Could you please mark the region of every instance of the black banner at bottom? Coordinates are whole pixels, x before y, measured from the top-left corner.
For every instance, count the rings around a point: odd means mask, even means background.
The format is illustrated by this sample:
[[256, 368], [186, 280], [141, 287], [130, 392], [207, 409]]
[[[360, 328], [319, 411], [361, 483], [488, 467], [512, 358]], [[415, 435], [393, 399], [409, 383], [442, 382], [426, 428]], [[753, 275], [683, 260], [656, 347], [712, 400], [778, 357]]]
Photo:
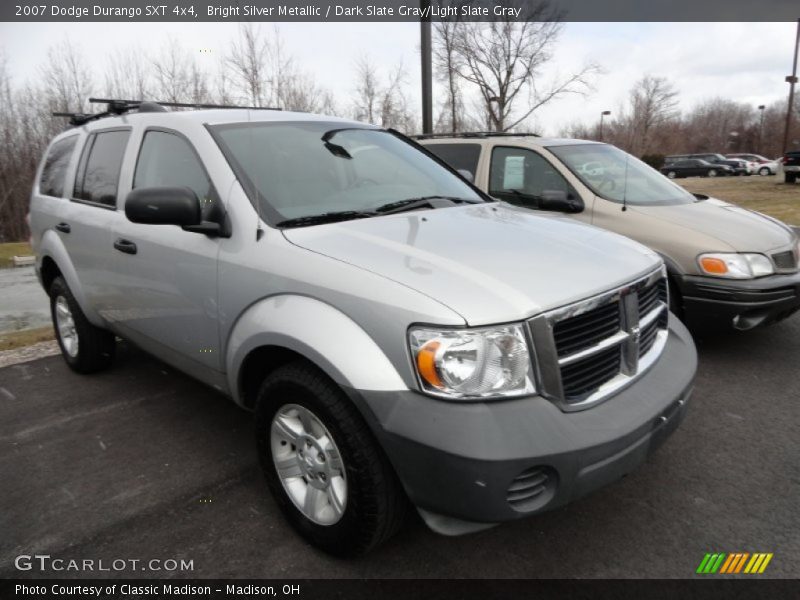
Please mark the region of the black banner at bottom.
[[415, 600], [477, 599], [484, 600], [505, 600], [529, 598], [556, 598], [585, 599], [608, 598], [621, 599], [630, 598], [667, 599], [712, 598], [716, 599], [761, 598], [779, 599], [800, 597], [800, 580], [740, 579], [708, 579], [686, 580], [446, 580], [424, 579], [389, 580], [370, 579], [318, 580], [213, 580], [209, 579], [137, 580], [90, 579], [74, 580], [0, 580], [0, 599], [77, 599], [190, 598], [206, 600], [224, 600], [241, 598], [323, 600], [335, 599], [358, 600], [377, 600], [383, 598]]

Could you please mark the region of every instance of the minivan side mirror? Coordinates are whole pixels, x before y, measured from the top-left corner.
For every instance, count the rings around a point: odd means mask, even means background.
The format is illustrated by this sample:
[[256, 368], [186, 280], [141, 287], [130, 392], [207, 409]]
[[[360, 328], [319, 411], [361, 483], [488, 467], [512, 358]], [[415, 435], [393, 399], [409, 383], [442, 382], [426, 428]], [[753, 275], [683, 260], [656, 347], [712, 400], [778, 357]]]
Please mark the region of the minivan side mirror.
[[474, 183], [474, 174], [470, 171], [466, 169], [457, 169], [457, 172], [465, 179], [470, 183]]
[[544, 210], [568, 213], [572, 214], [582, 212], [585, 208], [582, 200], [574, 195], [562, 190], [542, 190], [538, 208]]

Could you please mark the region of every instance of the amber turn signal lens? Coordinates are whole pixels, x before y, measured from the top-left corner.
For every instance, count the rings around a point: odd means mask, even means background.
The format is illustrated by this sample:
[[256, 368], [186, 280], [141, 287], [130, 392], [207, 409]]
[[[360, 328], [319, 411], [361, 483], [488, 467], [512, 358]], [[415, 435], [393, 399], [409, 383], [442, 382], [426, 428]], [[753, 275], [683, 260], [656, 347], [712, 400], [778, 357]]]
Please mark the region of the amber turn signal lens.
[[441, 345], [439, 341], [430, 341], [423, 346], [418, 352], [416, 356], [418, 371], [422, 378], [429, 384], [437, 388], [442, 388], [443, 384], [437, 372], [435, 364], [435, 356], [437, 351]]
[[700, 262], [703, 269], [706, 273], [713, 274], [724, 274], [728, 272], [728, 268], [725, 262], [719, 258], [703, 257]]

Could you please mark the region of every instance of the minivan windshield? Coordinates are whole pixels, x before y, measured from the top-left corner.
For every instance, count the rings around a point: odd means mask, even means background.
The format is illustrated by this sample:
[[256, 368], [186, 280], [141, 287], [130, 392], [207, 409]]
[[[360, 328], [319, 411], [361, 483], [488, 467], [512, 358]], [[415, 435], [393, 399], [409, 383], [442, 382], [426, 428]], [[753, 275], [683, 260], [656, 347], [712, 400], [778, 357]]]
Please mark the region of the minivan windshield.
[[[485, 200], [462, 180], [425, 154], [388, 131], [338, 123], [316, 122], [266, 122], [217, 125], [210, 128], [251, 199], [259, 204], [260, 213], [271, 225], [292, 222], [314, 223], [313, 217], [333, 215], [344, 218], [375, 215], [378, 208], [422, 207], [428, 199], [449, 199], [455, 202], [479, 203]], [[443, 205], [432, 202], [430, 208]]]
[[558, 157], [573, 173], [597, 195], [610, 201], [642, 206], [661, 206], [693, 203], [697, 201], [694, 196], [648, 165], [629, 154], [613, 146], [605, 144], [579, 144], [575, 145], [551, 146], [547, 149]]

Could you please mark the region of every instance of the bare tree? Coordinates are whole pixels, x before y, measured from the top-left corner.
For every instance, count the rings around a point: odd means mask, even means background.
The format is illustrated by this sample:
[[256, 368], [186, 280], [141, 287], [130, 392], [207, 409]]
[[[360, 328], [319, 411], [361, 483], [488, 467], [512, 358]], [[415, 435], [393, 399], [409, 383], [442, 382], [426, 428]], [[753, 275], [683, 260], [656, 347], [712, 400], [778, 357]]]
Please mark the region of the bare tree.
[[155, 93], [159, 96], [159, 100], [174, 102], [188, 102], [191, 98], [192, 76], [193, 57], [180, 44], [175, 38], [169, 38], [162, 47], [159, 54], [152, 60], [152, 65], [154, 76]]
[[629, 139], [628, 146], [633, 153], [640, 154], [647, 154], [651, 149], [655, 130], [676, 117], [678, 104], [676, 91], [673, 86], [666, 78], [647, 75], [643, 77], [635, 84], [630, 93], [629, 106], [629, 112], [626, 116], [629, 121], [628, 130]]
[[105, 92], [110, 98], [131, 99], [151, 99], [153, 92], [152, 88], [151, 67], [145, 54], [139, 47], [129, 47], [127, 48], [118, 48], [109, 55], [105, 71]]
[[41, 69], [43, 82], [50, 92], [47, 97], [51, 98], [56, 110], [68, 112], [84, 112], [87, 108], [87, 100], [91, 93], [93, 82], [89, 69], [79, 50], [66, 38], [60, 43], [49, 48], [47, 54], [47, 61]]
[[408, 100], [403, 90], [407, 82], [407, 74], [401, 62], [393, 71], [388, 72], [385, 78], [385, 83], [374, 64], [366, 57], [361, 57], [356, 64], [356, 79], [354, 117], [358, 120], [379, 124], [384, 127], [389, 127], [411, 132], [416, 129], [416, 117], [409, 106]]
[[552, 60], [554, 47], [562, 27], [559, 21], [563, 15], [546, 0], [534, 5], [518, 0], [512, 1], [524, 11], [524, 17], [519, 19], [509, 18], [487, 23], [461, 23], [456, 30], [455, 48], [458, 58], [452, 66], [459, 76], [477, 87], [481, 97], [488, 127], [498, 131], [507, 131], [517, 126], [546, 104], [567, 94], [584, 94], [589, 90], [592, 77], [600, 71], [596, 64], [588, 64], [575, 73], [544, 84], [540, 82], [542, 70]]
[[433, 57], [434, 65], [438, 79], [444, 83], [447, 91], [442, 113], [436, 130], [454, 132], [460, 131], [464, 109], [462, 91], [459, 84], [457, 64], [459, 65], [460, 55], [457, 51], [456, 41], [460, 25], [458, 21], [443, 20], [438, 22], [434, 25], [435, 37], [434, 35]]

